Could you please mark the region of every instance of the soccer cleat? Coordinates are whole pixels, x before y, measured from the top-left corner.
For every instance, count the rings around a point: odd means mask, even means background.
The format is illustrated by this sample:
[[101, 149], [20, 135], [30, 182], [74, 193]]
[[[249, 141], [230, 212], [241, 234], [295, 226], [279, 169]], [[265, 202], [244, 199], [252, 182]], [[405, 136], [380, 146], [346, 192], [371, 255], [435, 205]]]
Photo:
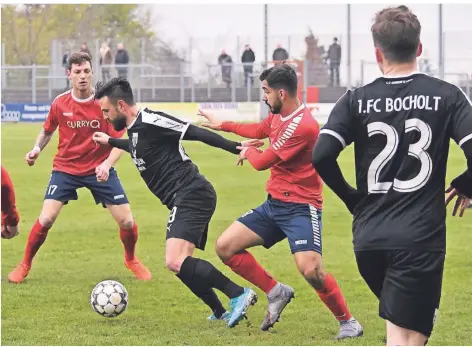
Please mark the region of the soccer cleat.
[[150, 271], [140, 262], [138, 258], [135, 257], [133, 260], [124, 262], [126, 267], [134, 273], [136, 278], [139, 280], [151, 280], [152, 276]]
[[281, 313], [289, 302], [295, 297], [293, 288], [289, 286], [284, 284], [279, 283], [274, 287], [275, 291], [272, 296], [272, 290], [269, 297], [268, 294], [268, 306], [266, 315], [261, 325], [261, 330], [266, 331], [275, 325], [275, 323], [279, 321]]
[[31, 267], [24, 264], [25, 263], [20, 263], [8, 276], [8, 280], [9, 282], [18, 284], [22, 282], [27, 276], [29, 272]]
[[340, 329], [339, 333], [336, 337], [337, 340], [341, 340], [347, 338], [352, 338], [359, 337], [363, 335], [363, 329], [359, 322], [356, 319], [352, 318], [348, 320], [340, 322]]
[[252, 289], [248, 288], [244, 288], [244, 292], [239, 296], [230, 300], [231, 315], [228, 321], [228, 327], [234, 327], [244, 318], [247, 311], [249, 307], [257, 302], [258, 298], [256, 293]]
[[231, 316], [231, 312], [227, 311], [225, 313], [224, 312], [220, 318], [216, 318], [216, 316], [214, 314], [208, 317], [208, 320], [212, 321], [219, 320], [224, 320], [227, 324]]

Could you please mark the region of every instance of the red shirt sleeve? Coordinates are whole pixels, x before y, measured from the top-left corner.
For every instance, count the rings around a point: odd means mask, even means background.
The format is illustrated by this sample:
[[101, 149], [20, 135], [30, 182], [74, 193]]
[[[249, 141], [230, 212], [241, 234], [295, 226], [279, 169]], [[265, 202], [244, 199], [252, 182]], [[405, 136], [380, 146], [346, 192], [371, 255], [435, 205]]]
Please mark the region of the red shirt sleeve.
[[7, 171], [1, 166], [1, 209], [2, 225], [16, 226], [19, 222], [19, 215], [16, 207], [15, 194], [12, 181]]
[[248, 161], [255, 169], [259, 171], [268, 169], [275, 164], [281, 160], [275, 153], [271, 148], [269, 148], [262, 152], [260, 152], [255, 148], [249, 148], [246, 152], [246, 156]]
[[268, 117], [261, 122], [257, 123], [241, 124], [242, 123], [224, 122], [222, 124], [222, 130], [227, 132], [231, 132], [236, 134], [247, 138], [258, 139], [263, 139], [269, 137], [271, 129], [272, 115], [271, 113]]
[[284, 133], [277, 140], [272, 143], [270, 148], [274, 151], [276, 155], [284, 161], [288, 161], [300, 152], [308, 143], [305, 132], [299, 126], [291, 136]]
[[47, 132], [54, 132], [58, 126], [57, 107], [57, 99], [53, 101], [53, 102], [48, 113], [46, 120], [43, 126], [43, 129]]

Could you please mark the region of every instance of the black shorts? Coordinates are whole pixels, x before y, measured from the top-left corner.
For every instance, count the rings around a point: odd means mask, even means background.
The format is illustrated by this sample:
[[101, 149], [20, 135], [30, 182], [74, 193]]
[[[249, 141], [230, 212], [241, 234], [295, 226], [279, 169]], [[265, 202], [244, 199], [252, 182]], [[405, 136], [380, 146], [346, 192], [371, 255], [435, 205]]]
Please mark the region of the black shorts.
[[355, 251], [359, 271], [369, 287], [379, 300], [379, 316], [400, 327], [419, 332], [428, 337], [431, 335], [434, 323], [440, 302], [445, 256], [443, 252], [403, 250], [374, 250], [370, 251]]
[[217, 196], [213, 186], [208, 182], [199, 180], [178, 190], [174, 199], [167, 226], [166, 239], [173, 238], [177, 238], [186, 240], [192, 243], [199, 249], [204, 250], [206, 244], [209, 225], [211, 219], [216, 208]]

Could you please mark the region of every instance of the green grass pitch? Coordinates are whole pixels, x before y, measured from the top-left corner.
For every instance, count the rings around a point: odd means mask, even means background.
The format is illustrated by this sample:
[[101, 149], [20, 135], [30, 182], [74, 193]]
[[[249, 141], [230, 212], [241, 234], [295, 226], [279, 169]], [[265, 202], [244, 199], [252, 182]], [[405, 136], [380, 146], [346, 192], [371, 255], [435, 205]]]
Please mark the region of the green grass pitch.
[[[169, 213], [148, 190], [129, 157], [125, 154], [117, 165], [118, 173], [128, 195], [139, 230], [137, 254], [153, 273], [153, 281], [139, 283], [123, 264], [123, 252], [117, 226], [105, 209], [94, 204], [91, 194], [85, 189], [79, 190], [79, 200], [72, 202], [64, 208], [35, 260], [26, 282], [20, 285], [8, 284], [7, 275], [21, 259], [29, 231], [39, 214], [57, 144], [57, 134], [32, 168], [24, 163], [24, 155], [31, 148], [40, 129], [40, 124], [2, 124], [2, 163], [9, 171], [14, 182], [21, 219], [21, 235], [11, 240], [2, 240], [2, 320], [1, 345], [347, 345], [383, 345], [385, 324], [378, 316], [378, 304], [357, 272], [351, 242], [351, 219], [347, 210], [327, 187], [324, 194], [323, 229], [324, 263], [328, 271], [333, 273], [341, 287], [353, 314], [365, 328], [364, 337], [339, 343], [333, 340], [338, 330], [336, 321], [297, 271], [287, 243], [283, 242], [268, 251], [260, 247], [251, 250], [258, 260], [278, 279], [294, 287], [297, 297], [286, 309], [279, 323], [268, 333], [260, 332], [259, 327], [265, 314], [266, 298], [257, 288], [260, 300], [248, 313], [248, 319], [233, 329], [228, 329], [223, 322], [207, 322], [209, 311], [165, 266], [165, 228]], [[213, 184], [218, 194], [218, 206], [211, 224], [207, 250], [195, 254], [210, 261], [239, 284], [249, 285], [220, 262], [214, 251], [215, 240], [238, 216], [263, 202], [266, 196], [265, 187], [268, 172], [257, 172], [248, 165], [236, 167], [236, 156], [198, 143], [184, 143], [186, 151], [204, 174]], [[436, 326], [429, 345], [466, 345], [472, 342], [468, 323], [472, 312], [472, 260], [470, 256], [470, 246], [472, 239], [472, 209], [462, 218], [448, 217], [447, 255], [442, 301]], [[90, 292], [96, 283], [105, 279], [114, 279], [123, 283], [129, 292], [130, 302], [127, 310], [123, 315], [113, 319], [103, 318], [93, 311], [89, 303]], [[465, 160], [459, 148], [453, 143], [449, 162], [448, 181], [464, 170]], [[349, 147], [339, 159], [343, 170], [352, 183], [354, 176], [353, 152]]]

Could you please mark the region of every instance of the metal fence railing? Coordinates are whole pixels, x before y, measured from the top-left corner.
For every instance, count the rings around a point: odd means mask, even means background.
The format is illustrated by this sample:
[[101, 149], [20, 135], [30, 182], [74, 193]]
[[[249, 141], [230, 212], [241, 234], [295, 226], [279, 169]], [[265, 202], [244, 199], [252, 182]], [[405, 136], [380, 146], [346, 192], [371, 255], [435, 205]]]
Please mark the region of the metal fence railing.
[[[203, 99], [208, 101], [215, 97], [220, 101], [259, 101], [261, 97], [259, 75], [266, 66], [271, 67], [273, 63], [264, 64], [258, 63], [240, 63], [207, 65], [204, 73], [195, 73], [190, 62], [176, 62], [175, 64], [161, 65], [142, 64], [116, 65], [102, 65], [94, 69], [94, 83], [122, 75], [129, 80], [135, 91], [137, 101], [148, 100], [156, 100], [166, 93], [172, 93], [174, 100], [192, 102]], [[18, 66], [2, 65], [1, 69], [2, 95], [8, 95], [10, 99], [20, 94], [29, 102], [50, 101], [57, 95], [69, 87], [65, 68], [61, 66], [48, 66], [42, 65]], [[300, 77], [302, 71], [298, 71], [297, 63], [289, 62], [295, 68]]]
[[[189, 102], [215, 101], [224, 102], [249, 102], [260, 101], [261, 93], [259, 77], [264, 68], [272, 66], [274, 62], [247, 64], [238, 63], [218, 65], [207, 65], [203, 73], [197, 73], [190, 62], [179, 62], [155, 65], [150, 64], [102, 65], [94, 69], [94, 82], [118, 76], [126, 77], [134, 88], [136, 101]], [[2, 97], [10, 102], [49, 102], [57, 95], [67, 89], [69, 85], [64, 66], [51, 66], [41, 65], [21, 66], [1, 65], [1, 74]], [[328, 66], [321, 62], [295, 60], [287, 62], [295, 68], [300, 79], [302, 100], [306, 102], [308, 86], [325, 87], [329, 71]], [[472, 98], [472, 84], [471, 77], [466, 73], [462, 72], [446, 71], [444, 79], [461, 87]], [[372, 76], [381, 76], [376, 62], [361, 61], [359, 72], [360, 78], [352, 85], [360, 86], [370, 82]], [[437, 70], [431, 69], [430, 74], [437, 75]]]

